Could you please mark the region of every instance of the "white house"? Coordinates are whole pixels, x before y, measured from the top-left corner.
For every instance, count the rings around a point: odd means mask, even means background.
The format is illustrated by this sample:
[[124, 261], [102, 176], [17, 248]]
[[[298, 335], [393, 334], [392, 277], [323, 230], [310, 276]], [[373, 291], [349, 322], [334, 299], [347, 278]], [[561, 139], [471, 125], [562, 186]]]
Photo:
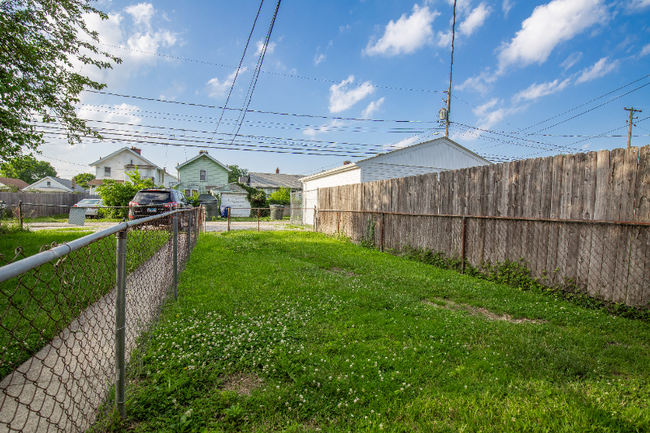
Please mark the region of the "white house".
[[85, 189], [78, 185], [72, 180], [63, 179], [49, 176], [47, 176], [22, 189], [22, 191], [27, 192], [66, 192], [70, 193], [75, 192], [83, 193], [87, 192]]
[[[301, 178], [303, 189], [303, 208], [312, 209], [317, 205], [318, 189], [336, 186], [369, 182], [373, 181], [411, 176], [423, 174], [490, 164], [487, 160], [446, 137], [436, 139], [396, 150], [352, 163], [347, 163], [342, 166]], [[313, 224], [313, 212], [303, 212], [303, 224]]]
[[141, 155], [141, 149], [134, 147], [124, 147], [90, 164], [91, 167], [95, 167], [95, 174], [96, 178], [88, 183], [91, 188], [90, 193], [96, 193], [97, 186], [102, 185], [105, 179], [111, 179], [121, 183], [128, 180], [127, 172], [137, 169], [143, 179], [149, 178], [153, 180], [156, 185], [162, 185], [167, 188], [169, 188], [178, 183], [177, 177], [170, 174], [165, 169], [158, 166]]

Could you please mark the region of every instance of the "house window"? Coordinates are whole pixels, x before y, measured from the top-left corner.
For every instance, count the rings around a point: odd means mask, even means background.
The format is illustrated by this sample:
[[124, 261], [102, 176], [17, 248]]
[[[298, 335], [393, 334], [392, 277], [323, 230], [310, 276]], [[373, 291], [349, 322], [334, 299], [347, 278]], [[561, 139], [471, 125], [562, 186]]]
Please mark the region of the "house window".
[[190, 196], [190, 191], [191, 190], [187, 189], [184, 191], [186, 196]]
[[200, 170], [200, 181], [207, 181], [207, 174], [206, 170]]
[[104, 177], [111, 177], [111, 167], [104, 167]]
[[47, 181], [47, 187], [50, 187], [51, 185], [51, 181]]

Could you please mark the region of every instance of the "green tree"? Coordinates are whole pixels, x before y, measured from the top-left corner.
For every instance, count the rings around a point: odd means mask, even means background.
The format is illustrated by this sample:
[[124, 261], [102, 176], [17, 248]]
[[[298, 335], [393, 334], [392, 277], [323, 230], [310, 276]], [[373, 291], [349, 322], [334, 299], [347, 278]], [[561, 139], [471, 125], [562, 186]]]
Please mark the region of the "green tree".
[[279, 190], [275, 191], [269, 195], [269, 204], [287, 205], [291, 204], [290, 203], [290, 196], [291, 192], [289, 188], [281, 187]]
[[0, 176], [5, 177], [24, 180], [26, 183], [31, 184], [46, 176], [56, 177], [57, 173], [50, 163], [36, 160], [33, 155], [24, 155], [0, 164]]
[[43, 141], [43, 132], [33, 118], [39, 119], [47, 123], [58, 121], [66, 130], [68, 142], [72, 144], [81, 140], [81, 136], [101, 137], [76, 115], [75, 104], [79, 102], [78, 94], [86, 88], [100, 90], [106, 86], [74, 71], [82, 71], [81, 65], [88, 65], [103, 69], [112, 67], [111, 61], [122, 62], [119, 58], [99, 50], [95, 45], [99, 41], [97, 32], [88, 30], [82, 15], [95, 14], [106, 20], [108, 16], [91, 5], [93, 0], [0, 0], [0, 161], [20, 156], [23, 151], [35, 150]]
[[78, 185], [85, 189], [89, 189], [88, 181], [95, 180], [96, 176], [90, 173], [81, 173], [76, 175], [72, 178]]
[[[111, 179], [105, 179], [102, 185], [97, 188], [98, 193], [103, 200], [105, 206], [110, 207], [119, 207], [117, 206], [127, 207], [137, 192], [142, 189], [149, 189], [156, 188], [154, 181], [149, 178], [143, 180], [137, 168], [134, 171], [126, 172], [130, 180], [123, 183], [119, 183]], [[114, 218], [122, 218], [128, 216], [128, 208], [120, 208], [114, 209], [106, 208], [101, 210], [104, 215]]]
[[247, 168], [241, 168], [237, 165], [228, 165], [227, 167], [231, 170], [229, 174], [228, 175], [228, 183], [237, 182], [239, 182], [239, 177], [247, 176], [249, 172]]

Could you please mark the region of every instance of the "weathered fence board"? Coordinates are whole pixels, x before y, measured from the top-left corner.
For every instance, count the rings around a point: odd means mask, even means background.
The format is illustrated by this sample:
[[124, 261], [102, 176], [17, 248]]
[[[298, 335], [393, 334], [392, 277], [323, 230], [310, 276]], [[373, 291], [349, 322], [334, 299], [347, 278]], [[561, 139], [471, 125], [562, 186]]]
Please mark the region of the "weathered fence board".
[[[23, 203], [23, 215], [26, 217], [35, 217], [59, 215], [69, 213], [69, 208], [80, 201], [87, 198], [100, 198], [95, 195], [79, 193], [28, 193], [0, 192], [0, 201], [4, 201], [7, 207], [17, 207], [21, 200]], [[30, 206], [29, 203], [36, 204], [40, 206]]]
[[[498, 216], [532, 218], [650, 222], [650, 145], [639, 148], [604, 150], [583, 154], [554, 156], [383, 181], [329, 188], [319, 190], [318, 208], [323, 209], [340, 209], [419, 214]], [[528, 262], [532, 276], [539, 277], [548, 285], [574, 286], [592, 296], [632, 305], [646, 305], [650, 300], [650, 235], [647, 228], [624, 225], [485, 220], [469, 219], [466, 228], [467, 243], [466, 260], [473, 265], [523, 259]], [[408, 245], [429, 248], [451, 257], [459, 257], [461, 249], [462, 220], [458, 218], [442, 217], [413, 217], [385, 215], [383, 228], [385, 248]], [[357, 218], [350, 215], [347, 220], [347, 232], [362, 234], [368, 224], [368, 216]], [[324, 216], [328, 229], [335, 228], [336, 220]], [[377, 223], [375, 237], [379, 242], [381, 225]]]

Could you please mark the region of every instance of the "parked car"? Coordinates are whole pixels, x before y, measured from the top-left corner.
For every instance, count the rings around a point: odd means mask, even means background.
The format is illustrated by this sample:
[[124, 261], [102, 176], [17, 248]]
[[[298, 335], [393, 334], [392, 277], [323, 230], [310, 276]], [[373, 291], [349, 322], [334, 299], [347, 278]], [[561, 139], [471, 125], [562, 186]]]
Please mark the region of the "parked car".
[[131, 202], [129, 202], [129, 218], [132, 219], [142, 218], [178, 209], [187, 208], [191, 207], [186, 197], [179, 191], [172, 189], [145, 189], [137, 192]]
[[98, 208], [104, 206], [103, 200], [99, 199], [84, 199], [73, 205], [73, 207], [86, 208], [85, 215], [87, 218], [98, 217]]

